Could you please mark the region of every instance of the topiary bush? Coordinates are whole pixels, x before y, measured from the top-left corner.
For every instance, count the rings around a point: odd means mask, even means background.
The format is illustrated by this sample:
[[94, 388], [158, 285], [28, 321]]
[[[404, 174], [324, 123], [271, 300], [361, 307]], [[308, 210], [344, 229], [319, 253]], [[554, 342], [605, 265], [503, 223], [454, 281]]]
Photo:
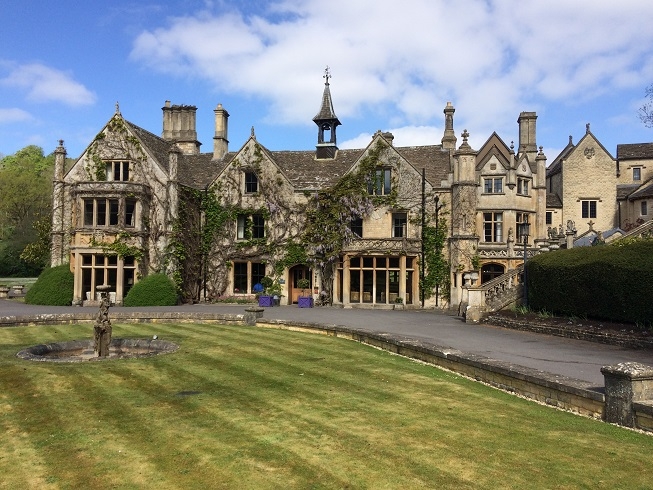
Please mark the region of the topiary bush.
[[69, 263], [59, 266], [45, 269], [39, 276], [35, 283], [27, 292], [25, 298], [25, 303], [39, 305], [69, 306], [72, 304], [74, 288], [74, 276], [70, 269]]
[[541, 254], [528, 261], [527, 266], [529, 305], [533, 310], [545, 310], [569, 316], [589, 317], [645, 325], [653, 324], [653, 240], [641, 240], [621, 245], [618, 241], [613, 244], [594, 247], [586, 247], [563, 250]]
[[176, 287], [174, 283], [167, 275], [159, 273], [160, 274], [152, 274], [146, 277], [134, 285], [129, 291], [123, 302], [123, 306], [172, 306], [178, 304], [178, 296]]

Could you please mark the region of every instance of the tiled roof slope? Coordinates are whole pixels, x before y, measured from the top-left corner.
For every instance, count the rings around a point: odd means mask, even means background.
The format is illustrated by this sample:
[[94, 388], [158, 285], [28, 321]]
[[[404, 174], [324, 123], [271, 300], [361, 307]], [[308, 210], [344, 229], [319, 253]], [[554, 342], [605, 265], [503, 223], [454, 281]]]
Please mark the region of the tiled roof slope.
[[653, 158], [653, 143], [639, 143], [635, 144], [617, 144], [617, 159], [620, 160]]
[[160, 137], [126, 120], [124, 121], [130, 129], [149, 151], [163, 169], [168, 173], [168, 154], [171, 144]]
[[426, 179], [433, 187], [438, 188], [442, 187], [442, 181], [448, 181], [450, 166], [450, 154], [449, 150], [443, 150], [441, 145], [430, 145], [428, 146], [396, 147], [396, 151], [409, 162], [410, 162], [417, 171], [421, 173], [421, 169], [424, 168]]
[[547, 191], [546, 198], [546, 207], [549, 208], [562, 208], [562, 202], [560, 198], [557, 194], [553, 193], [548, 193]]

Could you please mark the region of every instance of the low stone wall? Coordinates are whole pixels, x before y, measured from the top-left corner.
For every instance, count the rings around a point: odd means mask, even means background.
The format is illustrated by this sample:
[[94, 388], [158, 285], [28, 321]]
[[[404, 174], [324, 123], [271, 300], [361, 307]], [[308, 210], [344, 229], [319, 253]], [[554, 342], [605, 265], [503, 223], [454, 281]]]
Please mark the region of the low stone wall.
[[616, 331], [602, 330], [595, 330], [590, 327], [586, 328], [577, 326], [570, 328], [559, 326], [548, 325], [530, 321], [524, 321], [517, 318], [509, 318], [503, 315], [489, 314], [483, 318], [483, 323], [512, 329], [545, 334], [618, 346], [634, 349], [653, 349], [653, 336], [647, 337], [639, 337], [626, 333], [621, 333]]
[[460, 351], [417, 340], [392, 336], [334, 325], [329, 326], [276, 320], [260, 319], [256, 327], [275, 328], [323, 334], [353, 340], [459, 373], [503, 390], [536, 400], [543, 403], [590, 417], [602, 419], [605, 399], [601, 389], [586, 382], [472, 354], [467, 354]]

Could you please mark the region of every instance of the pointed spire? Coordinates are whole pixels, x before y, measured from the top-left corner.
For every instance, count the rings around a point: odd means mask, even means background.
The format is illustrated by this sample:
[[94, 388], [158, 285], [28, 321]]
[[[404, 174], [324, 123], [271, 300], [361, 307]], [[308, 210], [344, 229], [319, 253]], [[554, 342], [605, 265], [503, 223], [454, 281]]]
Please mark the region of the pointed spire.
[[[325, 86], [322, 99], [322, 104], [319, 112], [312, 120], [316, 122], [323, 120], [337, 120], [338, 119], [333, 108], [332, 98], [331, 97], [329, 80], [332, 76], [330, 72], [330, 69], [327, 65], [323, 78], [325, 78]], [[337, 124], [340, 124], [339, 120]]]
[[[323, 78], [325, 78], [325, 86], [323, 94], [321, 107], [319, 113], [312, 119], [318, 127], [318, 140], [316, 157], [319, 159], [335, 157], [337, 148], [336, 143], [336, 127], [341, 124], [336, 115], [333, 106], [330, 90], [329, 80], [331, 77], [330, 68], [327, 65]], [[328, 138], [325, 138], [326, 131]]]

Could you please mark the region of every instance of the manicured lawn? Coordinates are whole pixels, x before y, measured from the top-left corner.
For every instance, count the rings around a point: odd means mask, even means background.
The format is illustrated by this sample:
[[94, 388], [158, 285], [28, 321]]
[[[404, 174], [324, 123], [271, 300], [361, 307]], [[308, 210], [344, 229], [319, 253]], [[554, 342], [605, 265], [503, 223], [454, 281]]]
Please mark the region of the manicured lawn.
[[188, 324], [113, 325], [115, 337], [152, 337], [177, 342], [181, 347], [177, 353], [148, 359], [74, 364], [34, 363], [15, 358], [16, 351], [33, 344], [91, 337], [92, 326], [25, 327], [0, 329], [0, 488], [118, 488], [123, 489], [294, 488], [606, 488], [650, 488], [653, 484], [653, 437], [543, 407], [449, 373], [346, 340], [310, 334], [247, 327]]

